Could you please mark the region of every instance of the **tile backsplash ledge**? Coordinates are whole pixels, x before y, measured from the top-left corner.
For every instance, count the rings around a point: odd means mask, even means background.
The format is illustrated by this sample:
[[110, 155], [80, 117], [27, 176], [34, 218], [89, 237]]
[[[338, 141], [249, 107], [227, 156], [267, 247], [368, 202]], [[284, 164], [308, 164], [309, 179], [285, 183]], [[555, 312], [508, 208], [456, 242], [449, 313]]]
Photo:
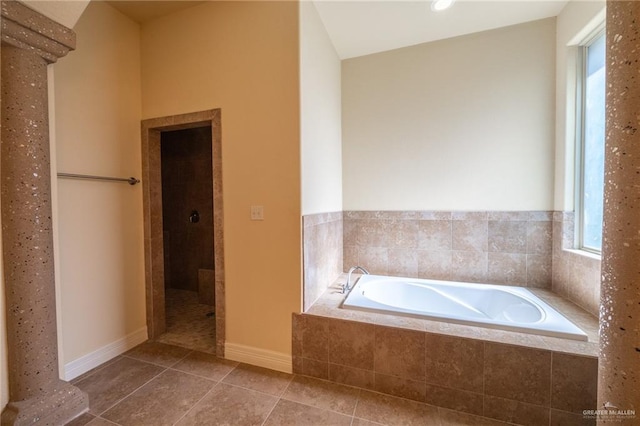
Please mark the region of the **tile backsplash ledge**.
[[600, 270], [600, 261], [571, 252], [573, 217], [572, 212], [527, 211], [344, 211], [303, 216], [304, 238], [304, 310], [308, 308], [340, 273], [355, 265], [362, 265], [374, 274], [473, 282], [485, 282], [499, 284], [551, 289], [581, 306], [594, 315], [598, 315]]

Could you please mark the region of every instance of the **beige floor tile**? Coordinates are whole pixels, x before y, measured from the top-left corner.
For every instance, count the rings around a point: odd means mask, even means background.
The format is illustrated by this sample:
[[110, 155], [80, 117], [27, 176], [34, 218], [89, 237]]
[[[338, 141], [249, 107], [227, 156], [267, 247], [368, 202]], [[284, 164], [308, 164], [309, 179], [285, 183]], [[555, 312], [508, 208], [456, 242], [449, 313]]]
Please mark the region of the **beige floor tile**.
[[262, 425], [265, 420], [277, 402], [277, 397], [238, 387], [219, 383], [183, 418], [178, 422], [176, 426], [189, 426], [196, 425], [207, 426], [218, 425], [241, 426]]
[[96, 417], [88, 413], [84, 413], [66, 424], [66, 426], [85, 426], [95, 418]]
[[218, 358], [212, 354], [194, 351], [171, 368], [204, 377], [213, 380], [220, 381], [235, 368], [239, 364], [236, 362]]
[[98, 371], [80, 382], [75, 386], [88, 393], [90, 402], [90, 414], [98, 415], [106, 410], [163, 371], [164, 369], [161, 367], [130, 358], [124, 357], [119, 360]]
[[97, 417], [87, 424], [87, 426], [112, 426], [116, 425], [116, 424], [105, 419], [104, 419]]
[[387, 425], [401, 425], [405, 426], [416, 425], [439, 425], [439, 416], [437, 408], [426, 404], [386, 395], [367, 391], [361, 391], [355, 413], [355, 417], [373, 421]]
[[298, 426], [302, 425], [307, 426], [350, 426], [352, 418], [342, 414], [281, 399], [271, 413], [264, 424], [264, 426]]
[[266, 393], [277, 396], [281, 396], [287, 387], [293, 376], [289, 374], [250, 365], [246, 364], [241, 364], [230, 373], [223, 379], [223, 382]]
[[489, 419], [469, 414], [442, 408], [438, 408], [442, 426], [507, 426], [510, 424], [495, 420]]
[[167, 370], [152, 380], [112, 408], [105, 412], [102, 417], [124, 426], [141, 424], [158, 426], [165, 425], [169, 426], [174, 424], [210, 390], [214, 387], [216, 382], [189, 374], [172, 370]]
[[99, 370], [109, 365], [114, 362], [118, 361], [121, 357], [117, 356], [109, 360], [90, 370], [84, 373], [70, 381], [71, 384], [74, 385], [81, 381], [85, 379]]
[[351, 426], [378, 426], [383, 424], [378, 423], [368, 420], [357, 418], [353, 418], [353, 420]]
[[284, 399], [337, 412], [351, 416], [353, 414], [359, 393], [358, 389], [317, 379], [299, 376], [295, 376], [292, 380], [282, 397]]
[[137, 346], [124, 354], [124, 356], [159, 365], [165, 367], [170, 367], [174, 365], [186, 356], [190, 351], [189, 349], [157, 342], [148, 341]]

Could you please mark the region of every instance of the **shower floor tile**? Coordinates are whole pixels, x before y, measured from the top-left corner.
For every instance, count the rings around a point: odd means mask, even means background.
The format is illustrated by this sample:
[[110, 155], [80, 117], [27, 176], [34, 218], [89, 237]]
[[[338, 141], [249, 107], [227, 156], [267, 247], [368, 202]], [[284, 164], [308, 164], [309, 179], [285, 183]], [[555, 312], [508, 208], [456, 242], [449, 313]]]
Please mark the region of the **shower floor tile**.
[[214, 307], [199, 303], [197, 292], [175, 289], [165, 289], [165, 296], [167, 331], [157, 338], [157, 342], [180, 346], [189, 349], [214, 354], [216, 353], [215, 316], [206, 316], [214, 311]]

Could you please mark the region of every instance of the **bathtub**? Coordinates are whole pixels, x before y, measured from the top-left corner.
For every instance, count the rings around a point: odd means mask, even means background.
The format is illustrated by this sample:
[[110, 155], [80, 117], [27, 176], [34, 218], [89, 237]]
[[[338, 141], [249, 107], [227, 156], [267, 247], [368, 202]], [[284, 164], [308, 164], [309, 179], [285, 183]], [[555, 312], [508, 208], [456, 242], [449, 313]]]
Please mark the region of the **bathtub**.
[[589, 339], [585, 333], [556, 310], [525, 288], [499, 285], [462, 283], [433, 280], [381, 276], [363, 274], [349, 293], [342, 304], [342, 308], [394, 314], [455, 323], [585, 341]]

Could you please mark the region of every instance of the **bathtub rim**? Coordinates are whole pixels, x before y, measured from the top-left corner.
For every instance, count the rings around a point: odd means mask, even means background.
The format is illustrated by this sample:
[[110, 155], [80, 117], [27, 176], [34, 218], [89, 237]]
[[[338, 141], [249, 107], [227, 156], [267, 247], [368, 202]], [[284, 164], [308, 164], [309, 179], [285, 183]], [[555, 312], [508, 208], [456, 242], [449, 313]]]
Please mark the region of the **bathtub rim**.
[[[346, 294], [340, 304], [339, 309], [355, 310], [385, 315], [403, 316], [426, 320], [457, 324], [467, 326], [484, 328], [540, 336], [565, 339], [581, 342], [589, 342], [589, 335], [560, 311], [526, 288], [522, 287], [480, 283], [454, 282], [439, 280], [367, 274], [359, 276], [357, 280]], [[382, 306], [377, 307], [349, 306], [344, 308], [345, 303], [356, 290], [360, 288], [362, 284], [373, 280], [411, 282], [439, 284], [454, 287], [466, 288], [476, 286], [504, 291], [522, 298], [541, 308], [546, 320], [566, 322], [567, 327], [575, 331], [550, 330], [533, 326], [515, 325], [503, 322], [480, 320], [474, 320], [431, 314], [427, 315], [408, 310], [398, 311], [384, 308], [383, 304], [372, 302]], [[357, 296], [357, 298], [363, 299], [365, 297]]]

